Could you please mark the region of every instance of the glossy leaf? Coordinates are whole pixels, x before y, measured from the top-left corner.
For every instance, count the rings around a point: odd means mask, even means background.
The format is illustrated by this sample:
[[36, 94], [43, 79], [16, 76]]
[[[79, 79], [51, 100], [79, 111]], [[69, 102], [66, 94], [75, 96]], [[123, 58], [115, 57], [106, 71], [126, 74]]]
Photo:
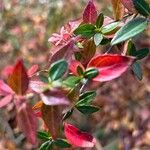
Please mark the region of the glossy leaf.
[[97, 28], [101, 28], [104, 22], [104, 17], [103, 13], [100, 13], [96, 21], [96, 26]]
[[135, 56], [136, 58], [140, 60], [141, 59], [145, 58], [149, 53], [149, 49], [148, 48], [144, 48], [139, 50], [136, 50], [136, 48], [134, 44], [130, 41], [129, 41], [128, 45], [128, 49], [127, 54], [131, 56]]
[[114, 32], [115, 28], [116, 30], [119, 25], [119, 22], [114, 22], [112, 23], [111, 23], [103, 27], [102, 27], [101, 31], [104, 35], [108, 35], [112, 33], [113, 30]]
[[90, 24], [83, 24], [79, 26], [74, 32], [74, 34], [78, 35], [82, 35], [82, 36], [90, 38], [91, 37], [95, 34], [95, 31], [96, 27], [94, 25]]
[[52, 150], [53, 149], [53, 145], [52, 141], [48, 140], [50, 141], [47, 141], [41, 145], [39, 150]]
[[21, 97], [22, 98], [18, 98], [15, 103], [16, 104], [17, 112], [17, 121], [20, 128], [23, 132], [27, 138], [27, 139], [30, 143], [35, 144], [36, 142], [36, 137], [37, 133], [36, 135], [37, 128], [36, 124], [37, 122], [36, 117], [33, 111], [27, 103], [25, 99]]
[[77, 105], [87, 105], [91, 103], [92, 101], [96, 96], [96, 92], [94, 91], [88, 91], [80, 95], [79, 100], [76, 104]]
[[97, 76], [99, 74], [99, 70], [98, 72], [97, 68], [91, 68], [93, 67], [89, 68], [84, 72], [84, 77], [90, 80]]
[[100, 33], [96, 33], [94, 36], [94, 42], [97, 47], [101, 42], [103, 39], [103, 35]]
[[135, 7], [138, 12], [144, 16], [150, 16], [150, 5], [144, 0], [133, 0], [134, 7]]
[[124, 14], [124, 7], [121, 2], [121, 0], [111, 0], [111, 1], [113, 8], [113, 12], [115, 20], [121, 20], [123, 18]]
[[76, 108], [82, 113], [86, 115], [89, 115], [98, 111], [99, 111], [99, 108], [95, 106], [91, 105], [77, 105]]
[[116, 54], [106, 54], [102, 55], [98, 55], [92, 58], [88, 65], [88, 69], [90, 67], [94, 67], [98, 69], [99, 71], [99, 75], [98, 75], [92, 80], [96, 81], [103, 82], [112, 80], [119, 77], [120, 75], [121, 77], [121, 74], [125, 72], [129, 67], [133, 63], [134, 59], [133, 57], [129, 57]]
[[83, 22], [86, 23], [90, 23], [95, 24], [97, 16], [97, 11], [95, 6], [93, 2], [93, 0], [89, 0], [89, 1], [83, 13]]
[[131, 40], [128, 42], [128, 46], [127, 50], [128, 48], [127, 54], [131, 56], [136, 56], [137, 53], [136, 48], [133, 42]]
[[136, 18], [130, 21], [124, 26], [119, 30], [117, 32], [114, 38], [112, 39], [111, 44], [114, 45], [129, 39], [144, 31], [147, 26], [147, 20], [144, 18], [139, 17], [137, 18]]
[[142, 59], [146, 57], [149, 53], [149, 49], [148, 48], [144, 48], [139, 50], [136, 52], [136, 55], [137, 59]]
[[62, 59], [63, 60], [60, 60], [52, 64], [49, 70], [49, 77], [50, 77], [52, 81], [60, 79], [65, 73], [67, 69], [68, 65], [66, 61]]
[[66, 141], [68, 140], [62, 139], [56, 139], [54, 142], [55, 145], [60, 148], [68, 148], [72, 146]]
[[16, 94], [21, 95], [25, 94], [26, 90], [27, 91], [29, 83], [29, 79], [25, 68], [23, 64], [22, 60], [18, 60], [15, 66], [14, 67], [12, 74], [9, 76], [8, 80], [8, 84]]
[[69, 100], [68, 99], [65, 95], [66, 94], [63, 94], [61, 90], [55, 89], [51, 90], [47, 90], [44, 92], [40, 94], [42, 100], [44, 104], [53, 106], [58, 105], [68, 105], [69, 104]]
[[81, 77], [73, 76], [69, 76], [66, 80], [62, 81], [64, 82], [62, 83], [68, 87], [74, 88], [76, 85], [77, 84], [81, 81]]
[[96, 145], [96, 140], [93, 136], [88, 133], [80, 131], [79, 129], [70, 124], [66, 123], [65, 122], [64, 131], [65, 135], [70, 144], [74, 145], [76, 147], [85, 147], [83, 148], [87, 147], [91, 148], [89, 147], [94, 147], [95, 143]]
[[39, 139], [46, 140], [50, 140], [50, 138], [51, 138], [49, 133], [44, 131], [38, 131], [37, 135]]
[[143, 74], [142, 69], [139, 62], [135, 62], [132, 66], [132, 69], [135, 76], [140, 80], [144, 79], [143, 78]]

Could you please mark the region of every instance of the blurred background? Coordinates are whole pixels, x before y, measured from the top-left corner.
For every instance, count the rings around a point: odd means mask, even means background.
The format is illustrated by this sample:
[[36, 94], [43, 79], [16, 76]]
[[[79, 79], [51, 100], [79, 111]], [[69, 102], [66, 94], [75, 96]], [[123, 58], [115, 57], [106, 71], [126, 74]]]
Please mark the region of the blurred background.
[[[142, 81], [138, 81], [133, 75], [131, 71], [120, 78], [105, 84], [98, 91], [98, 96], [94, 103], [101, 107], [101, 111], [92, 115], [90, 118], [86, 118], [80, 114], [75, 115], [74, 118], [82, 130], [91, 130], [98, 140], [95, 150], [102, 150], [101, 146], [106, 150], [130, 150], [132, 146], [132, 150], [150, 150], [150, 61], [149, 56], [142, 61], [142, 66], [144, 77]], [[32, 64], [39, 64], [41, 68], [47, 65], [47, 62], [51, 48], [51, 44], [48, 43], [48, 39], [53, 32], [59, 32], [61, 26], [68, 22], [69, 20], [73, 20], [81, 17], [85, 6], [86, 6], [87, 0], [0, 0], [0, 75], [2, 79], [5, 75], [1, 72], [5, 66], [10, 65], [15, 63], [17, 57], [22, 57], [29, 68]], [[34, 150], [38, 149], [26, 142], [23, 135], [19, 131], [14, 120], [15, 115], [12, 104], [5, 109], [0, 109], [0, 150]], [[134, 39], [137, 47], [137, 48], [150, 47], [150, 28], [141, 35]], [[112, 10], [110, 0], [95, 0], [95, 3], [98, 10], [104, 12], [105, 15], [112, 17]]]

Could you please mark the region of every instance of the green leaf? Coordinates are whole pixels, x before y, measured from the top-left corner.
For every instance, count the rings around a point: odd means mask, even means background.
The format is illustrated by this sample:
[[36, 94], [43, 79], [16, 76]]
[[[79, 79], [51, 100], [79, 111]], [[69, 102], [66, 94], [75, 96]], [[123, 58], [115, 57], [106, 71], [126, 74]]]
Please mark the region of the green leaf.
[[133, 42], [130, 40], [128, 44], [128, 49], [127, 54], [131, 56], [136, 56], [137, 53], [136, 48]]
[[48, 80], [48, 77], [42, 74], [40, 74], [39, 77], [42, 82], [46, 83], [50, 82]]
[[149, 49], [148, 48], [144, 48], [142, 49], [137, 51], [137, 56], [136, 54], [137, 59], [140, 59], [138, 60], [145, 58], [149, 53]]
[[100, 44], [102, 45], [106, 45], [110, 43], [112, 41], [110, 39], [104, 38], [103, 39]]
[[143, 76], [142, 68], [141, 67], [139, 62], [135, 62], [132, 66], [132, 69], [135, 76], [140, 80], [142, 80]]
[[77, 72], [79, 76], [82, 75], [83, 75], [84, 71], [83, 70], [79, 65], [77, 68]]
[[112, 39], [111, 44], [114, 45], [127, 40], [131, 38], [144, 31], [147, 26], [147, 22], [146, 18], [145, 18], [140, 17], [136, 18], [130, 21], [124, 26], [119, 30], [117, 32], [114, 38]]
[[95, 29], [96, 27], [94, 25], [90, 24], [83, 24], [79, 26], [74, 32], [74, 34], [79, 35], [81, 35], [85, 37], [89, 37], [89, 38], [93, 36], [95, 33]]
[[70, 76], [65, 80], [63, 81], [63, 85], [64, 84], [67, 86], [72, 88], [76, 86], [77, 83], [78, 85], [79, 81], [80, 83], [81, 77], [74, 76]]
[[72, 146], [66, 141], [68, 140], [62, 139], [56, 139], [54, 142], [55, 145], [60, 148], [68, 148]]
[[118, 27], [119, 23], [120, 22], [113, 22], [115, 23], [111, 23], [103, 27], [102, 28], [101, 30], [102, 34], [106, 34], [110, 33]]
[[44, 131], [38, 131], [37, 135], [39, 139], [45, 140], [49, 140], [51, 137], [49, 133]]
[[104, 20], [104, 16], [103, 13], [100, 13], [96, 21], [96, 26], [97, 28], [101, 28], [103, 24]]
[[133, 3], [137, 11], [144, 16], [150, 16], [150, 5], [144, 0], [133, 0]]
[[144, 48], [137, 51], [135, 45], [131, 42], [133, 41], [129, 41], [128, 46], [128, 50], [127, 54], [131, 56], [135, 56], [136, 58], [140, 60], [141, 59], [145, 58], [149, 53], [149, 49], [148, 48]]
[[91, 105], [84, 105], [80, 106], [76, 106], [77, 109], [82, 113], [86, 115], [89, 115], [98, 111], [100, 109], [98, 107]]
[[101, 42], [103, 39], [103, 35], [100, 33], [96, 33], [94, 36], [94, 42], [97, 47]]
[[68, 65], [66, 61], [62, 59], [63, 60], [60, 60], [52, 64], [49, 70], [49, 77], [50, 77], [52, 81], [60, 79], [65, 73], [67, 69]]
[[53, 145], [52, 141], [47, 141], [40, 146], [40, 150], [52, 150], [53, 146]]
[[88, 68], [84, 73], [84, 77], [90, 80], [91, 79], [92, 79], [98, 75], [99, 71], [95, 68]]
[[79, 106], [80, 104], [80, 106], [83, 105], [89, 105], [96, 96], [96, 92], [94, 91], [88, 91], [80, 95], [79, 100], [79, 101], [75, 104]]
[[71, 109], [64, 114], [63, 119], [64, 120], [65, 120], [70, 117], [73, 113], [74, 109], [73, 108]]

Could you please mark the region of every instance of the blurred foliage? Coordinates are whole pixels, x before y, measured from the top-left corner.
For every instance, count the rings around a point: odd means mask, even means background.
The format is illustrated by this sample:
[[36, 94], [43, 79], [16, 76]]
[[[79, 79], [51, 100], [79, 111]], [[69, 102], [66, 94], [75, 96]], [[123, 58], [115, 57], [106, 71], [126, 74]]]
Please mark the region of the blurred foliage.
[[[4, 66], [14, 63], [17, 57], [23, 57], [27, 66], [31, 66], [31, 64], [38, 64], [43, 67], [47, 66], [51, 45], [48, 41], [49, 36], [54, 32], [59, 31], [62, 26], [70, 20], [80, 18], [87, 0], [0, 0], [0, 72]], [[77, 113], [73, 118], [79, 123], [84, 130], [92, 128], [95, 135], [99, 139], [102, 146], [107, 145], [103, 150], [117, 150], [116, 143], [119, 143], [119, 149], [123, 149], [121, 145], [125, 145], [133, 147], [133, 150], [150, 150], [150, 71], [150, 64], [149, 57], [144, 60], [142, 64], [144, 72], [144, 78], [142, 82], [138, 82], [131, 74], [126, 74], [121, 78], [101, 86], [98, 96], [95, 102], [98, 106], [102, 107], [101, 111], [92, 116], [89, 120]], [[6, 111], [1, 110], [1, 112], [4, 116], [0, 115], [0, 150], [17, 150], [14, 141], [21, 150], [25, 150], [38, 149], [33, 146], [26, 142], [22, 142], [24, 138], [16, 128], [14, 119], [15, 113], [11, 104]], [[134, 40], [139, 48], [150, 47], [150, 28], [141, 36]], [[102, 11], [107, 15], [112, 16], [112, 9], [109, 0], [97, 0], [96, 2], [98, 10]], [[96, 145], [97, 149], [101, 146]], [[99, 49], [103, 51], [103, 47]], [[7, 135], [5, 138], [5, 131]], [[126, 150], [129, 150], [127, 146]]]

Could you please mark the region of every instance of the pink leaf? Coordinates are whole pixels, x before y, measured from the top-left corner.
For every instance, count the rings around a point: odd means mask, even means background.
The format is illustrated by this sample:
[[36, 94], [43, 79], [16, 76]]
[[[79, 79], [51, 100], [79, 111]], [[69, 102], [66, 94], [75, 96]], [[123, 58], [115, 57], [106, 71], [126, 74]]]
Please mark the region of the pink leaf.
[[30, 81], [29, 86], [29, 88], [35, 92], [40, 93], [42, 93], [45, 88], [46, 88], [46, 84], [42, 82], [37, 80], [38, 81]]
[[66, 43], [66, 44], [62, 46], [57, 48], [55, 52], [50, 56], [50, 64], [61, 59], [66, 59], [64, 60], [70, 61], [75, 50], [74, 45], [74, 41], [72, 40]]
[[23, 132], [27, 138], [27, 139], [31, 144], [35, 144], [36, 142], [36, 133], [37, 129], [36, 122], [36, 120], [37, 122], [36, 117], [31, 107], [27, 104], [25, 99], [23, 97], [19, 97], [16, 101], [17, 115], [17, 117], [18, 125]]
[[122, 4], [131, 12], [135, 12], [134, 3], [133, 5], [133, 0], [121, 0]]
[[29, 81], [27, 73], [22, 61], [23, 60], [18, 60], [15, 66], [14, 67], [14, 68], [11, 75], [9, 76], [8, 80], [8, 84], [16, 94], [21, 95], [25, 94], [25, 93], [28, 88]]
[[0, 80], [0, 97], [1, 95], [4, 96], [10, 94], [14, 94], [13, 90], [6, 84], [5, 85], [4, 81]]
[[95, 24], [97, 17], [97, 11], [95, 6], [93, 2], [93, 0], [89, 0], [89, 1], [84, 11], [83, 16], [83, 22], [86, 23], [90, 23]]
[[106, 54], [102, 55], [99, 55], [92, 58], [88, 65], [88, 67], [94, 67], [98, 69], [99, 71], [99, 75], [92, 80], [96, 81], [103, 82], [112, 80], [119, 77], [123, 73], [127, 70], [132, 63], [133, 63], [134, 59], [133, 57], [129, 57], [116, 54]]
[[96, 145], [96, 140], [93, 136], [88, 133], [80, 131], [79, 129], [70, 124], [66, 123], [65, 122], [64, 131], [65, 135], [67, 139], [70, 143], [71, 144], [77, 147], [85, 147], [83, 148], [88, 147], [94, 147], [95, 143]]
[[78, 75], [77, 68], [80, 67], [84, 72], [85, 69], [83, 65], [78, 61], [76, 60], [74, 60], [70, 62], [69, 69], [74, 75]]
[[4, 107], [12, 101], [13, 97], [13, 94], [12, 96], [11, 94], [6, 96], [0, 100], [0, 108]]
[[39, 67], [38, 65], [34, 65], [30, 68], [29, 69], [27, 72], [28, 76], [31, 77], [36, 73]]
[[52, 89], [54, 90], [49, 90], [44, 92], [40, 94], [42, 100], [45, 105], [49, 105], [53, 106], [58, 105], [68, 105], [69, 103], [68, 98], [62, 93], [63, 92], [57, 89]]
[[61, 27], [60, 33], [53, 33], [52, 36], [47, 40], [56, 46], [61, 46], [67, 43], [73, 36], [73, 31], [80, 25], [81, 21], [81, 19], [77, 19], [77, 20], [70, 21], [70, 22], [65, 25], [66, 26]]

